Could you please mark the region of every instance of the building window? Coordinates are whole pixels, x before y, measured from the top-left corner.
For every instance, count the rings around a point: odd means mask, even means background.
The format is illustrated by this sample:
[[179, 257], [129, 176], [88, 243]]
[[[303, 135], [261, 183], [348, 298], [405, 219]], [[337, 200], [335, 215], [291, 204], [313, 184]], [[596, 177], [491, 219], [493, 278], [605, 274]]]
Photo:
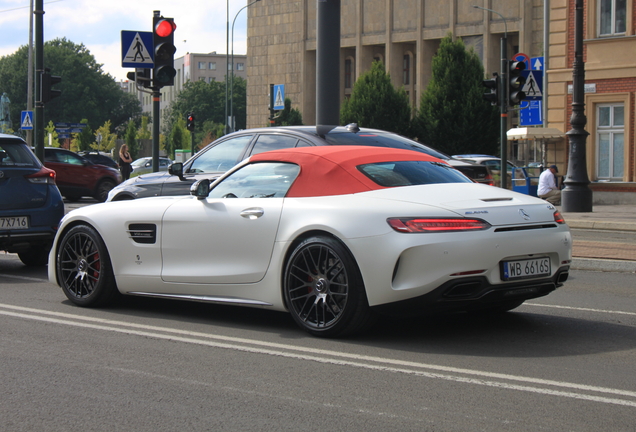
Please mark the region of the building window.
[[599, 0], [599, 36], [608, 36], [620, 34], [624, 34], [626, 31], [626, 19], [627, 15], [626, 0]]
[[236, 63], [236, 70], [239, 71], [243, 71], [244, 69], [244, 63]]
[[198, 69], [201, 70], [205, 70], [206, 68], [206, 62], [198, 62]]
[[612, 104], [610, 105], [599, 105], [597, 108], [597, 178], [600, 180], [607, 180], [622, 181], [624, 176], [624, 104]]
[[344, 87], [348, 89], [352, 87], [352, 60], [350, 59], [345, 59], [344, 80]]
[[209, 62], [209, 70], [216, 70], [216, 63], [214, 62]]
[[409, 85], [410, 83], [410, 57], [408, 54], [403, 56], [403, 84], [405, 85]]

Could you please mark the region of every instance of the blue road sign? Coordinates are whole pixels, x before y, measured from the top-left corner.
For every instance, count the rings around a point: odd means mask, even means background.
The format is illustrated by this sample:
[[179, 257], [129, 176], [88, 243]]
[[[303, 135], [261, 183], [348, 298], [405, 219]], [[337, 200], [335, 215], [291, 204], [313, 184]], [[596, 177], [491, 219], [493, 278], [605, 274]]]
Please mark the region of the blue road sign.
[[531, 70], [542, 71], [544, 70], [544, 57], [542, 56], [540, 57], [535, 57], [530, 59], [530, 68]]
[[153, 36], [152, 32], [130, 31], [121, 31], [122, 66], [125, 68], [153, 68], [154, 62], [154, 49]]
[[520, 105], [519, 116], [520, 114], [520, 126], [530, 126], [541, 125], [543, 124], [542, 113], [542, 100], [528, 100], [526, 101], [522, 101]]
[[21, 119], [20, 123], [22, 131], [23, 130], [33, 130], [33, 111], [21, 111]]
[[278, 84], [280, 85], [275, 85], [273, 86], [274, 92], [274, 98], [273, 109], [276, 110], [282, 110], [285, 108], [284, 105], [284, 84]]
[[522, 53], [517, 53], [512, 57], [514, 61], [519, 61], [524, 62], [526, 70], [530, 69], [530, 59], [526, 54]]
[[526, 77], [526, 81], [522, 88], [522, 91], [525, 92], [526, 100], [542, 100], [543, 96], [543, 74], [541, 71], [531, 70], [527, 70], [522, 72], [522, 76]]

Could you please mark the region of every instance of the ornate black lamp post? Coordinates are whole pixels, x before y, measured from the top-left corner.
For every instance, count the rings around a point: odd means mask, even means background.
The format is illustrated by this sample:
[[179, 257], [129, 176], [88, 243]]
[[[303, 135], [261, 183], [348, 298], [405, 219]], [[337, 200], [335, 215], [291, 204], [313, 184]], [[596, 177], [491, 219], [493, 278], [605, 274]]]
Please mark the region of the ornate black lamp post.
[[564, 212], [592, 212], [592, 191], [589, 187], [590, 182], [587, 174], [586, 151], [586, 139], [589, 134], [584, 128], [587, 122], [584, 110], [584, 90], [585, 74], [583, 56], [583, 0], [575, 0], [575, 57], [573, 67], [573, 95], [571, 123], [572, 129], [566, 133], [569, 140], [569, 156], [568, 167], [565, 182], [565, 188], [562, 192], [562, 208]]

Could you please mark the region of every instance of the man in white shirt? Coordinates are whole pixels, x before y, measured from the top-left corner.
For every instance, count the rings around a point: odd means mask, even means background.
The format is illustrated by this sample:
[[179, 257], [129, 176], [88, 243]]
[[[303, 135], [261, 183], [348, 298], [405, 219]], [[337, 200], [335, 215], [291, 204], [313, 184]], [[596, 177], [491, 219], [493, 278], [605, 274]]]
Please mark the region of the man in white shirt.
[[538, 196], [554, 205], [560, 205], [561, 201], [561, 192], [556, 183], [556, 173], [558, 173], [558, 169], [556, 165], [551, 165], [548, 169], [543, 171], [539, 177], [538, 192]]

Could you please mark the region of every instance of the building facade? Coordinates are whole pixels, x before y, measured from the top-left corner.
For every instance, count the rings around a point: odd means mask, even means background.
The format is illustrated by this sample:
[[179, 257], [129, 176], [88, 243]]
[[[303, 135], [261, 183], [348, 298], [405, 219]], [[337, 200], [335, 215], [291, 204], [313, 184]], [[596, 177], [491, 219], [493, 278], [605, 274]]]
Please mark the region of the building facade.
[[[634, 144], [636, 80], [636, 58], [630, 54], [636, 51], [636, 9], [634, 0], [584, 0], [583, 54], [585, 65], [585, 112], [587, 119], [586, 131], [590, 133], [586, 141], [587, 168], [595, 203], [600, 204], [636, 203], [636, 157]], [[550, 60], [548, 72], [548, 124], [564, 131], [571, 129], [570, 123], [572, 96], [572, 70], [574, 58], [575, 0], [550, 0]], [[563, 156], [567, 157], [567, 141], [562, 146]]]
[[[500, 70], [500, 40], [507, 31], [508, 49], [510, 55], [521, 51], [532, 57], [541, 55], [543, 48], [543, 0], [451, 0], [447, 2], [436, 0], [341, 0], [340, 94], [342, 99], [349, 95], [357, 78], [369, 69], [374, 60], [382, 60], [395, 86], [404, 87], [414, 108], [418, 106], [420, 96], [431, 78], [431, 61], [438, 49], [441, 41], [450, 32], [455, 37], [461, 37], [467, 46], [472, 46], [481, 59], [488, 74]], [[293, 107], [301, 110], [305, 124], [315, 123], [316, 87], [316, 30], [317, 2], [313, 0], [265, 0], [250, 6], [248, 13], [248, 79], [247, 96], [248, 102], [247, 123], [249, 128], [268, 124], [269, 84], [285, 84], [285, 96], [291, 99]], [[503, 16], [477, 8], [473, 5], [497, 11]]]
[[[193, 81], [202, 80], [206, 82], [219, 81], [225, 82], [226, 71], [228, 75], [233, 62], [234, 68], [234, 76], [247, 79], [246, 66], [246, 55], [240, 55], [234, 54], [233, 57], [225, 54], [219, 54], [214, 52], [207, 54], [187, 53], [185, 56], [175, 59], [174, 64], [176, 71], [176, 75], [174, 79], [174, 85], [161, 88], [160, 118], [163, 119], [163, 111], [168, 108], [182, 90], [186, 82]], [[142, 103], [142, 111], [148, 113], [152, 113], [152, 94], [140, 91], [133, 82], [125, 82], [119, 85], [128, 85], [128, 91], [136, 95]]]

